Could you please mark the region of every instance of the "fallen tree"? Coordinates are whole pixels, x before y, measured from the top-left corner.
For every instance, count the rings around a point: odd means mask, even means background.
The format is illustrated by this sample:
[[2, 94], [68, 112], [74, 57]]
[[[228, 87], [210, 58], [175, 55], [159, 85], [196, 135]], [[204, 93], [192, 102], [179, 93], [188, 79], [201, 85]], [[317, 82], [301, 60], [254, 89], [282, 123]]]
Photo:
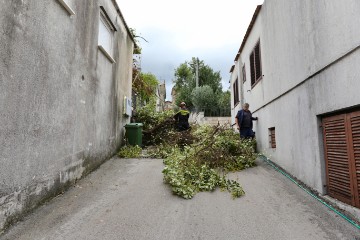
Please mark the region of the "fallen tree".
[[212, 191], [218, 188], [229, 191], [233, 198], [239, 197], [245, 194], [242, 188], [238, 182], [227, 177], [228, 172], [238, 171], [255, 166], [255, 162], [257, 155], [254, 150], [255, 140], [241, 140], [238, 133], [234, 132], [230, 125], [202, 126], [195, 124], [191, 125], [191, 129], [181, 132], [176, 131], [173, 111], [158, 113], [147, 111], [146, 108], [138, 113], [137, 119], [144, 124], [143, 137], [143, 142], [146, 147], [149, 156], [157, 158], [162, 158], [165, 166], [163, 170], [164, 182], [170, 185], [173, 193], [187, 199], [192, 198], [197, 192], [208, 191]]
[[255, 166], [255, 160], [257, 155], [254, 151], [255, 140], [240, 140], [238, 134], [233, 131], [229, 125], [221, 126], [206, 126], [192, 125], [191, 131], [177, 132], [172, 129], [167, 129], [166, 135], [158, 138], [164, 140], [148, 152], [154, 157], [159, 157], [164, 159], [165, 166], [163, 171], [164, 177], [164, 182], [169, 184], [172, 188], [173, 193], [187, 199], [192, 198], [197, 192], [206, 191], [212, 191], [218, 187], [224, 190], [228, 190], [234, 198], [239, 197], [245, 194], [242, 188], [238, 182], [227, 178], [227, 173], [234, 171], [238, 171]]

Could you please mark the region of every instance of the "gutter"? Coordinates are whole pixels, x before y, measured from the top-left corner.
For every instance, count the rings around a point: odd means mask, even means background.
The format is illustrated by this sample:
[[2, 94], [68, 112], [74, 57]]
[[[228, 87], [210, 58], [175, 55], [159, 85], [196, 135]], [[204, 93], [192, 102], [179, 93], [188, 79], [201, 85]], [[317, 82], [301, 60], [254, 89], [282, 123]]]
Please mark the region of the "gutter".
[[128, 34], [133, 42], [136, 48], [136, 46], [137, 46], [135, 41], [134, 38], [134, 37], [131, 32], [129, 27], [128, 26], [122, 13], [120, 9], [118, 4], [117, 4], [116, 0], [112, 0], [112, 2], [114, 5], [117, 11], [117, 12], [119, 15], [124, 24]]
[[238, 60], [243, 49], [251, 32], [254, 25], [256, 21], [262, 7], [262, 5], [258, 5], [254, 13], [251, 21], [249, 25], [243, 40], [239, 50], [234, 60], [235, 62], [238, 61]]

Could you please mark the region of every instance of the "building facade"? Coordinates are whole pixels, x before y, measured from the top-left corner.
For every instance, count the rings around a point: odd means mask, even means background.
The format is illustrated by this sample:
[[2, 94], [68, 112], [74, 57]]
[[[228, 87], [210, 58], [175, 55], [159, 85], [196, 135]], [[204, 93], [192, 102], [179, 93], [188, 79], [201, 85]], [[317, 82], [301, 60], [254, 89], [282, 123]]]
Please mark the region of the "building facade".
[[360, 19], [358, 15], [360, 8], [360, 2], [356, 0], [332, 1], [320, 0], [308, 1], [266, 0], [262, 6], [258, 6], [231, 69], [232, 115], [232, 123], [235, 123], [235, 115], [244, 102], [248, 102], [253, 115], [260, 119], [254, 123], [259, 152], [267, 156], [297, 178], [321, 194], [328, 195], [352, 206], [360, 208], [360, 111], [360, 70], [358, 66], [360, 62]]
[[124, 133], [124, 125], [131, 120], [124, 112], [131, 96], [132, 57], [134, 45], [134, 40], [115, 0], [50, 0], [45, 3], [34, 0], [11, 1], [1, 0], [0, 17], [0, 134], [0, 230], [45, 200], [56, 195], [69, 185], [95, 168], [115, 154], [121, 143]]
[[156, 110], [157, 112], [161, 112], [165, 110], [166, 91], [166, 86], [165, 81], [164, 82], [159, 84], [156, 89], [155, 91], [156, 99]]
[[165, 101], [165, 111], [172, 110], [173, 110], [174, 107], [172, 101]]

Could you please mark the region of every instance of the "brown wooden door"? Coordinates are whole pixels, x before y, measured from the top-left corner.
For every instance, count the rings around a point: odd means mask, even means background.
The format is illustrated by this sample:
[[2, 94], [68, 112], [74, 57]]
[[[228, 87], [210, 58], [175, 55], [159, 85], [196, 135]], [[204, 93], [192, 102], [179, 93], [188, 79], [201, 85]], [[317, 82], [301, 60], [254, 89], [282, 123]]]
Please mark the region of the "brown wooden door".
[[356, 112], [349, 113], [328, 117], [323, 119], [323, 124], [324, 142], [326, 163], [328, 195], [346, 203], [360, 208], [359, 191], [360, 193], [360, 111]]
[[354, 174], [353, 173], [354, 191], [354, 197], [355, 202], [354, 206], [360, 208], [360, 154], [360, 111], [356, 112], [354, 112], [348, 115], [348, 121], [350, 125], [351, 132], [349, 137], [349, 141], [351, 149], [350, 153], [350, 157]]

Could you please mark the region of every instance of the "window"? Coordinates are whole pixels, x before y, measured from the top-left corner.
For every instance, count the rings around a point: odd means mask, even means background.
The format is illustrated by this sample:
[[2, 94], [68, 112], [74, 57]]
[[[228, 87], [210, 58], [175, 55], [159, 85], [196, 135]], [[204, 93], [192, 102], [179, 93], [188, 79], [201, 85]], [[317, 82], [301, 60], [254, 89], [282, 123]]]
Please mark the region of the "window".
[[234, 99], [234, 106], [239, 102], [239, 98], [238, 83], [238, 78], [237, 78], [234, 83], [233, 85]]
[[245, 63], [242, 68], [242, 75], [243, 83], [246, 82], [246, 74]]
[[261, 80], [262, 76], [261, 56], [260, 44], [260, 40], [256, 45], [252, 52], [250, 56], [250, 60], [251, 78], [251, 84], [252, 88], [254, 86]]
[[99, 48], [109, 60], [113, 63], [115, 63], [115, 61], [112, 56], [113, 49], [113, 45], [114, 31], [116, 31], [115, 27], [112, 23], [105, 11], [103, 7], [101, 7], [100, 15], [99, 28], [98, 44]]
[[72, 0], [58, 0], [60, 4], [64, 7], [65, 11], [66, 9], [70, 15], [75, 15], [75, 13], [73, 9], [72, 8]]
[[269, 140], [270, 146], [270, 148], [274, 148], [275, 150], [276, 146], [276, 142], [275, 131], [275, 127], [271, 128], [269, 128], [269, 136], [270, 142]]

